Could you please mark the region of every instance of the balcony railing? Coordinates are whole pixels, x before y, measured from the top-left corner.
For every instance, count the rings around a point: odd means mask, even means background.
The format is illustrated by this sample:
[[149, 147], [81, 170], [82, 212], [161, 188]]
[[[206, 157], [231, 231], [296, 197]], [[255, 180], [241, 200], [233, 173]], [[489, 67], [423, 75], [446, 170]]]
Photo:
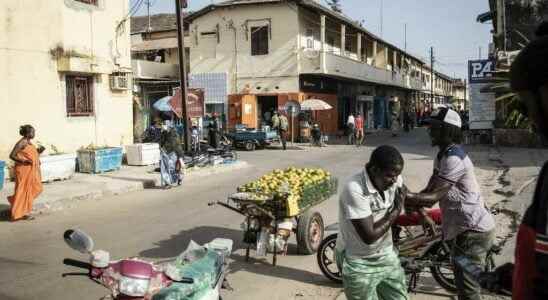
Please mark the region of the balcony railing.
[[328, 52], [323, 53], [325, 60], [325, 68], [322, 67], [321, 62], [322, 51], [309, 52], [311, 50], [303, 50], [308, 52], [301, 54], [300, 73], [328, 74], [358, 80], [410, 89], [416, 89], [418, 90], [422, 88], [422, 84], [419, 80], [396, 71], [395, 72], [375, 67], [361, 61], [356, 60], [352, 58]]
[[133, 74], [134, 78], [153, 79], [167, 79], [178, 78], [178, 64], [173, 64], [161, 63], [143, 60], [132, 60], [132, 66]]

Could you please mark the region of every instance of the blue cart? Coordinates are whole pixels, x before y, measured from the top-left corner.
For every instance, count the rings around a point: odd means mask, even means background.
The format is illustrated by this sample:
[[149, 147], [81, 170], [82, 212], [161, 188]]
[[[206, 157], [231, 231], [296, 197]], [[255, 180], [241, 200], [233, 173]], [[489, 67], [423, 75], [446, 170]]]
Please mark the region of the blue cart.
[[243, 148], [248, 151], [252, 151], [258, 148], [264, 148], [275, 142], [279, 141], [279, 137], [276, 131], [267, 129], [263, 130], [247, 129], [238, 129], [225, 134], [233, 143], [236, 147]]

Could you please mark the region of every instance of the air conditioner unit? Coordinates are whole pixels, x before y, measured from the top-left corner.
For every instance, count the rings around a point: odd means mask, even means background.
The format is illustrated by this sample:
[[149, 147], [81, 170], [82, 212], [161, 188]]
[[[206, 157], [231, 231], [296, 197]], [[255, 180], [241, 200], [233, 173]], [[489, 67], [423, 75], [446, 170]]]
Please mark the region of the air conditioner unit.
[[124, 74], [122, 75], [111, 75], [110, 78], [110, 86], [111, 90], [126, 90], [130, 89], [130, 79], [128, 74]]

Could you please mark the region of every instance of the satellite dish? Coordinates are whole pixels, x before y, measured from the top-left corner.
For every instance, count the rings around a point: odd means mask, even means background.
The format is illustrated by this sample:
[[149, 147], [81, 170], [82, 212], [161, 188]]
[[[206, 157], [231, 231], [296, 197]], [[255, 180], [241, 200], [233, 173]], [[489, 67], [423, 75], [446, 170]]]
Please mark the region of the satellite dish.
[[291, 100], [285, 103], [285, 110], [288, 114], [289, 115], [294, 117], [298, 115], [300, 112], [300, 105], [297, 101]]

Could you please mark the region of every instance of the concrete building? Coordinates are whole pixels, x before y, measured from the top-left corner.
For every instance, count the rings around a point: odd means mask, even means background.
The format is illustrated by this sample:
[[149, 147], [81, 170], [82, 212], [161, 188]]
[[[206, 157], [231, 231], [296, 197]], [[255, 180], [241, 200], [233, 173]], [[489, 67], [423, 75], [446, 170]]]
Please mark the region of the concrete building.
[[[423, 94], [429, 91], [429, 80], [424, 62], [394, 45], [374, 35], [358, 23], [311, 0], [292, 1], [270, 0], [234, 0], [211, 4], [189, 15], [186, 19], [189, 23], [190, 61], [190, 77], [208, 74], [225, 75], [228, 98], [225, 109], [228, 114], [229, 128], [241, 123], [254, 128], [260, 127], [265, 112], [272, 110], [284, 111], [287, 102], [300, 102], [309, 98], [319, 98], [329, 103], [335, 109], [319, 112], [314, 116], [319, 120], [323, 131], [329, 134], [340, 134], [344, 129], [348, 114], [358, 112], [366, 116], [367, 128], [388, 127], [390, 122], [390, 111], [402, 106], [398, 103], [414, 107]], [[440, 98], [439, 102], [450, 93], [452, 79], [436, 72], [436, 93]]]
[[0, 17], [4, 25], [0, 27], [0, 91], [0, 110], [2, 114], [0, 130], [0, 159], [6, 160], [13, 144], [19, 139], [19, 125], [32, 124], [37, 130], [36, 139], [49, 149], [52, 144], [61, 151], [70, 152], [88, 144], [116, 146], [133, 143], [130, 44], [128, 11], [129, 1], [83, 0], [2, 0], [0, 4]]
[[461, 109], [466, 110], [470, 107], [468, 102], [469, 101], [467, 85], [465, 81], [461, 79], [454, 79], [453, 86], [453, 98], [452, 103], [456, 109]]
[[176, 18], [174, 14], [159, 14], [148, 16], [136, 16], [131, 18], [131, 47], [132, 65], [134, 80], [134, 105], [133, 109], [134, 121], [134, 131], [135, 141], [140, 142], [146, 128], [152, 124], [154, 116], [153, 103], [166, 96], [174, 95], [174, 88], [179, 87], [179, 68], [178, 47]]

